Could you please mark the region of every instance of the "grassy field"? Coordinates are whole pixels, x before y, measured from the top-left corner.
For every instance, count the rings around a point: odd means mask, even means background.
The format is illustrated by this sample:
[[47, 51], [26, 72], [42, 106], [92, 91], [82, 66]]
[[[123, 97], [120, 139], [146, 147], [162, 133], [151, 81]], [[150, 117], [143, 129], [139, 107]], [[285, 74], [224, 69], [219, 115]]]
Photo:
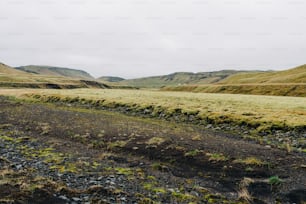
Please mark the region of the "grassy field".
[[283, 71], [277, 71], [252, 73], [240, 73], [230, 76], [227, 78], [219, 82], [219, 83], [224, 84], [248, 84], [253, 83], [251, 84], [272, 83], [306, 83], [306, 65], [303, 65], [298, 67], [291, 69]]
[[221, 84], [215, 85], [189, 85], [169, 87], [165, 87], [160, 90], [167, 91], [177, 91], [194, 92], [199, 93], [197, 92], [208, 93], [216, 93], [239, 94], [261, 95], [284, 96], [291, 96], [306, 97], [306, 84], [299, 84], [237, 84], [219, 85]]
[[123, 107], [127, 108], [131, 111], [142, 111], [157, 117], [164, 113], [165, 117], [176, 115], [194, 116], [196, 119], [213, 121], [215, 123], [224, 123], [247, 124], [261, 130], [267, 129], [272, 127], [281, 128], [293, 128], [300, 127], [305, 128], [306, 124], [306, 98], [296, 97], [264, 96], [260, 96], [221, 94], [193, 93], [156, 91], [152, 90], [111, 90], [85, 89], [63, 90], [7, 89], [1, 89], [0, 94], [5, 95], [16, 96], [20, 98], [30, 98], [40, 100], [46, 102], [52, 102], [61, 101], [71, 103], [90, 104], [96, 106], [101, 106], [113, 108]]

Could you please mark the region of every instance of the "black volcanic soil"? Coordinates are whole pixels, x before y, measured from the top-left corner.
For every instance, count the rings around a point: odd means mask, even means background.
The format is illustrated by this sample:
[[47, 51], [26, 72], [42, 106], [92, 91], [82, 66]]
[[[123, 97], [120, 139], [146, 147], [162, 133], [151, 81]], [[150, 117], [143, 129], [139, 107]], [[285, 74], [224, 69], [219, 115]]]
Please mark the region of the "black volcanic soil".
[[133, 117], [111, 112], [42, 104], [32, 104], [10, 100], [4, 97], [0, 97], [0, 203], [306, 203], [306, 158], [305, 153], [290, 152], [244, 140], [237, 135], [219, 131], [218, 132], [197, 126]]

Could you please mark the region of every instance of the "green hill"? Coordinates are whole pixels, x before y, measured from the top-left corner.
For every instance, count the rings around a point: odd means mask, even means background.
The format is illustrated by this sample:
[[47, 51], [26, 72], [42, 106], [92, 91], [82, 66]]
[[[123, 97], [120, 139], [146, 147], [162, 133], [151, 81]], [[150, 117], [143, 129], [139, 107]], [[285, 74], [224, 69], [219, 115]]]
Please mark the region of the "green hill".
[[240, 71], [228, 70], [221, 70], [223, 71], [209, 72], [192, 73], [190, 72], [179, 72], [167, 75], [150, 77], [140, 78], [136, 79], [124, 80], [117, 83], [120, 85], [130, 86], [134, 87], [155, 88], [159, 88], [165, 86], [176, 86], [192, 84], [211, 84], [216, 83], [231, 75], [242, 72]]
[[111, 76], [101, 76], [103, 77], [99, 77], [97, 80], [105, 82], [119, 82], [125, 80], [124, 78]]
[[283, 71], [274, 71], [255, 73], [240, 73], [230, 76], [227, 78], [219, 82], [221, 84], [255, 84], [270, 83], [268, 84], [275, 83], [306, 83], [306, 65], [304, 65], [291, 69]]
[[5, 64], [1, 63], [0, 64], [0, 75], [2, 75], [11, 74], [9, 75], [15, 74], [19, 75], [21, 74], [26, 75], [28, 74], [22, 71], [17, 70]]
[[175, 86], [171, 86], [163, 87], [162, 90], [169, 91], [181, 91], [194, 92], [217, 93], [242, 94], [267, 95], [290, 96], [297, 96], [306, 97], [306, 64], [292, 69], [282, 71], [252, 72], [246, 73], [237, 73], [229, 76], [213, 84], [200, 84]]
[[45, 75], [34, 73], [27, 71], [22, 71], [22, 69], [16, 69], [2, 63], [0, 63], [0, 87], [7, 87], [40, 88], [51, 88], [55, 89], [70, 88], [110, 88], [110, 87], [100, 82], [88, 79], [77, 78], [67, 77], [59, 75], [51, 75], [53, 74], [47, 75], [47, 71], [44, 73]]
[[78, 70], [74, 69], [57, 67], [47, 66], [40, 66], [34, 65], [30, 65], [28, 66], [24, 66], [16, 67], [17, 70], [21, 70], [29, 73], [43, 75], [56, 76], [60, 76], [73, 78], [84, 79], [94, 79], [91, 75], [86, 72], [82, 70]]

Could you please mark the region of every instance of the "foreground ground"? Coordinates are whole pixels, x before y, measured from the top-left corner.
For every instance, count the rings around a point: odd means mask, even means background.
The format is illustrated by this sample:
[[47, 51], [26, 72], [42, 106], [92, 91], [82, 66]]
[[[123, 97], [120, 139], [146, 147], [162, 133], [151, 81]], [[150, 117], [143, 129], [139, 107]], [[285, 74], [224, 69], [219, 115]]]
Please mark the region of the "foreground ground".
[[[288, 149], [282, 150], [266, 144], [262, 145], [250, 140], [243, 140], [239, 135], [210, 128], [135, 117], [99, 110], [68, 107], [63, 104], [59, 106], [42, 104], [33, 104], [1, 97], [0, 102], [0, 203], [240, 203], [306, 203], [306, 162], [305, 153], [299, 152], [292, 152]], [[306, 137], [302, 131], [298, 137]]]

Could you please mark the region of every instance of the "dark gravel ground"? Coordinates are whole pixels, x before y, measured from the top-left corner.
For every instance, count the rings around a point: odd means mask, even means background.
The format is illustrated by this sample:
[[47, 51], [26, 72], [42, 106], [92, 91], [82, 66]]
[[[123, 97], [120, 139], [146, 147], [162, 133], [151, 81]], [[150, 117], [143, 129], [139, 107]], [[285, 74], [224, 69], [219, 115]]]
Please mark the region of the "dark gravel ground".
[[[251, 141], [229, 133], [222, 132], [222, 127], [217, 129], [205, 129], [194, 126], [127, 116], [103, 111], [58, 107], [50, 105], [29, 104], [15, 101], [0, 97], [0, 203], [249, 203], [301, 203], [306, 202], [306, 159], [304, 153], [289, 152]], [[234, 162], [243, 158], [255, 158], [262, 162], [258, 164], [245, 164]], [[247, 191], [249, 195], [242, 194]], [[272, 177], [275, 183], [271, 182]]]

